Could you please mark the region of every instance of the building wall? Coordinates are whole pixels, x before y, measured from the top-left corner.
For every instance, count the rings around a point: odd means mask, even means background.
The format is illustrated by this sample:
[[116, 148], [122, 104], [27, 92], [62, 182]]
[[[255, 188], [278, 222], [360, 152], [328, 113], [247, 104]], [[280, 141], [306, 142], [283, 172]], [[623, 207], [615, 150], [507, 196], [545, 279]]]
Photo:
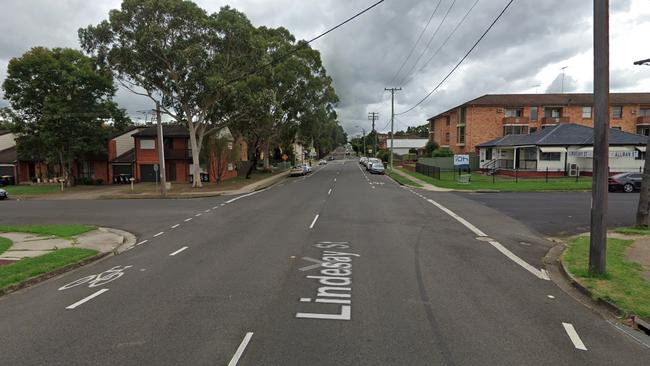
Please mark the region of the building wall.
[[[465, 146], [458, 145], [456, 137], [458, 109], [451, 110], [447, 115], [443, 115], [429, 121], [432, 139], [442, 147], [449, 147], [455, 154], [474, 152], [477, 144], [503, 137], [505, 110], [508, 106], [470, 106], [466, 107]], [[610, 117], [610, 127], [619, 128], [623, 131], [631, 133], [637, 133], [637, 119], [641, 105], [628, 105], [622, 105], [623, 109], [622, 118], [614, 120], [611, 106], [609, 111]], [[568, 106], [556, 106], [562, 108], [562, 117], [568, 117], [568, 123], [575, 123], [593, 128], [593, 107], [591, 118], [582, 118], [582, 111], [583, 105], [572, 105]], [[542, 129], [545, 106], [538, 106], [538, 115], [536, 120], [531, 120], [531, 106], [523, 107], [523, 119], [529, 119], [527, 125], [529, 129]], [[446, 125], [446, 116], [450, 116], [450, 126]], [[447, 132], [450, 136], [448, 144], [444, 139]]]
[[8, 149], [16, 145], [15, 139], [15, 135], [11, 133], [6, 133], [2, 135], [0, 135], [0, 150], [3, 150]]
[[[131, 131], [117, 137], [116, 137], [110, 141], [114, 142], [115, 148], [115, 157], [119, 156], [130, 150], [134, 148], [134, 139], [132, 135], [139, 132], [142, 129], [135, 129]], [[108, 158], [111, 159], [113, 158]]]

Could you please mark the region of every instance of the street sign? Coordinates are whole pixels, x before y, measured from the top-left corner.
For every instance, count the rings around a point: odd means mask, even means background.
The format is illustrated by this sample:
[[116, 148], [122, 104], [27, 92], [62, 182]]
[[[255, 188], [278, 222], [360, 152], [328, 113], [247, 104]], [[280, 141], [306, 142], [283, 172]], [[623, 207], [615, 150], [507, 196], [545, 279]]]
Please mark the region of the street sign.
[[468, 166], [470, 163], [469, 155], [465, 154], [463, 155], [454, 155], [454, 166]]
[[155, 172], [158, 172], [159, 169], [159, 165], [158, 164], [154, 164], [153, 168]]

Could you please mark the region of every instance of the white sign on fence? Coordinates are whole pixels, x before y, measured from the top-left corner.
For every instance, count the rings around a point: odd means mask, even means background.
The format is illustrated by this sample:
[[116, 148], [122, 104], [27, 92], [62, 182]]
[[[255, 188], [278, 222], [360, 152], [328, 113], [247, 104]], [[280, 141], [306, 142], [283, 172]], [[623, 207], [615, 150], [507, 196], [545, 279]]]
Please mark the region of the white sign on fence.
[[454, 155], [454, 166], [461, 166], [468, 165], [470, 164], [470, 160], [469, 155], [465, 155], [467, 154], [463, 155]]

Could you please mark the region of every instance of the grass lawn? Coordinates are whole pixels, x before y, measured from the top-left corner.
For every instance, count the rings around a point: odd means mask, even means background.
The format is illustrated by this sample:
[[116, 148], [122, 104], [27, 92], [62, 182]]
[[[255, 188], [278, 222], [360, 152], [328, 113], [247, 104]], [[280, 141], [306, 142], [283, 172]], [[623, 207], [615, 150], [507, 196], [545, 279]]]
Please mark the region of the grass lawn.
[[42, 235], [51, 235], [68, 239], [70, 238], [96, 229], [94, 226], [73, 224], [67, 224], [63, 225], [0, 225], [0, 232], [15, 232], [28, 233]]
[[13, 242], [9, 239], [1, 237], [0, 238], [0, 254], [1, 254], [11, 247], [13, 244]]
[[484, 175], [476, 173], [471, 174], [470, 184], [460, 184], [454, 177], [454, 172], [441, 172], [441, 178], [440, 180], [415, 172], [410, 171], [402, 168], [402, 171], [433, 185], [444, 188], [457, 189], [476, 190], [487, 189], [503, 191], [532, 191], [555, 190], [590, 190], [592, 185], [590, 177], [582, 177], [576, 182], [575, 178], [568, 177], [550, 178], [547, 183], [544, 178], [520, 178], [516, 183], [514, 177], [510, 177], [496, 176], [494, 184], [491, 176]]
[[36, 276], [53, 271], [68, 265], [73, 264], [97, 254], [95, 250], [79, 248], [64, 248], [38, 257], [22, 259], [14, 263], [8, 265], [0, 266], [0, 292], [8, 287], [22, 282]]
[[583, 285], [592, 291], [595, 297], [611, 301], [624, 311], [648, 319], [650, 315], [650, 283], [640, 275], [643, 270], [643, 266], [637, 263], [626, 261], [624, 257], [625, 250], [632, 244], [632, 240], [608, 239], [607, 250], [607, 274], [601, 277], [591, 276], [588, 271], [589, 243], [589, 237], [579, 237], [568, 243], [568, 248], [563, 255], [562, 260], [569, 272], [580, 280]]
[[417, 187], [421, 187], [421, 185], [401, 175], [394, 172], [389, 169], [390, 170], [386, 170], [386, 173], [388, 176], [401, 184], [411, 186]]
[[[198, 193], [231, 190], [235, 190], [282, 172], [269, 173], [271, 172], [261, 172], [259, 173], [252, 173], [250, 180], [239, 176], [225, 180], [219, 183], [203, 183], [202, 188], [194, 188], [188, 183], [172, 183], [172, 189], [168, 193], [173, 194], [190, 193], [194, 192]], [[132, 193], [129, 185], [125, 185], [119, 194], [131, 194], [156, 193], [160, 191], [160, 186], [153, 183], [139, 183], [134, 185], [134, 190]]]
[[629, 235], [650, 235], [650, 228], [634, 227], [619, 227], [621, 228], [616, 228], [614, 231], [618, 233]]
[[39, 195], [55, 193], [60, 193], [60, 185], [54, 184], [45, 184], [41, 185], [18, 185], [1, 187], [9, 193], [9, 197], [16, 196], [22, 196]]

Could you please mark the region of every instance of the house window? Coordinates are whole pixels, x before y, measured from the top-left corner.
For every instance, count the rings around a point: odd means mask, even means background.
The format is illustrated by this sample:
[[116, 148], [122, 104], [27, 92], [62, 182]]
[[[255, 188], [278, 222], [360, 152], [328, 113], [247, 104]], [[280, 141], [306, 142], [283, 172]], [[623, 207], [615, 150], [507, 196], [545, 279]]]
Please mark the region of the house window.
[[530, 110], [530, 118], [532, 121], [536, 121], [538, 118], [538, 107], [531, 107]]
[[446, 119], [446, 126], [449, 127], [450, 125], [450, 116], [447, 116]]
[[591, 119], [592, 117], [592, 107], [590, 106], [583, 106], [582, 109], [582, 118], [585, 119]]
[[559, 152], [541, 152], [540, 155], [540, 160], [545, 161], [560, 161], [561, 159], [561, 153]]
[[646, 152], [644, 151], [639, 151], [637, 157], [636, 155], [635, 160], [645, 160]]
[[650, 126], [637, 126], [637, 130], [636, 133], [640, 135], [650, 136]]
[[545, 107], [544, 114], [545, 118], [560, 118], [562, 114], [562, 108], [560, 107]]
[[79, 177], [84, 178], [88, 178], [92, 179], [94, 176], [94, 162], [93, 162], [84, 161], [79, 164]]
[[528, 125], [504, 125], [503, 128], [503, 136], [510, 135], [527, 134], [528, 132]]
[[446, 132], [445, 137], [445, 143], [448, 144], [450, 143], [450, 133], [448, 132]]
[[466, 109], [465, 107], [461, 107], [460, 109], [459, 107], [459, 123], [463, 125], [465, 124], [466, 120]]
[[493, 149], [491, 148], [486, 148], [485, 153], [485, 159], [488, 160], [492, 160], [492, 155]]
[[155, 140], [153, 139], [140, 139], [140, 149], [144, 150], [148, 150], [155, 149]]
[[457, 128], [457, 144], [464, 144], [465, 142], [465, 125], [458, 125]]
[[642, 107], [639, 112], [639, 116], [648, 117], [650, 117], [650, 107]]
[[612, 108], [613, 118], [616, 119], [621, 119], [622, 117], [622, 106], [613, 106]]
[[506, 108], [504, 114], [505, 112], [505, 117], [522, 117], [523, 115], [523, 109], [521, 108]]

